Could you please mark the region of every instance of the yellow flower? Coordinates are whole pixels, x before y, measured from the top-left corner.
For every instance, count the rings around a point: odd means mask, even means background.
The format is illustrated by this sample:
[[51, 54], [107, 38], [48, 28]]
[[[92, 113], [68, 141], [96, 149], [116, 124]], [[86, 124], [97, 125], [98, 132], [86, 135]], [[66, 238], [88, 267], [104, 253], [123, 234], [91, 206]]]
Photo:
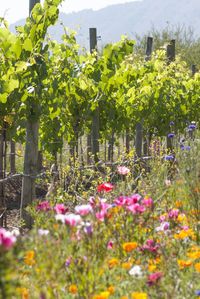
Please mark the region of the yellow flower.
[[147, 299], [147, 295], [148, 294], [144, 293], [135, 292], [131, 294], [133, 299]]
[[31, 266], [35, 264], [36, 262], [34, 259], [34, 251], [28, 251], [25, 253], [25, 257], [24, 258], [26, 263]]
[[123, 296], [119, 299], [128, 299], [128, 297], [127, 296]]
[[109, 265], [111, 269], [116, 263], [117, 265], [118, 260], [116, 259], [111, 259], [110, 261], [109, 259]]
[[111, 292], [106, 291], [104, 292], [102, 292], [94, 297], [92, 298], [95, 299], [107, 299], [109, 297], [110, 293]]
[[28, 299], [29, 295], [29, 292], [28, 291], [24, 291], [22, 295], [23, 295], [23, 298]]
[[195, 233], [191, 230], [193, 229], [188, 229], [187, 231], [183, 229], [179, 234], [175, 234], [174, 237], [176, 239], [183, 239], [194, 234]]
[[137, 242], [128, 242], [123, 244], [123, 249], [128, 252], [129, 252], [137, 248]]
[[151, 265], [148, 267], [150, 272], [152, 272], [158, 267], [155, 265]]
[[130, 269], [131, 267], [132, 266], [128, 263], [122, 263], [122, 268], [125, 268]]
[[76, 285], [71, 285], [68, 290], [69, 290], [70, 293], [76, 294], [77, 293], [77, 289]]
[[178, 221], [181, 222], [187, 220], [187, 218], [184, 214], [180, 214], [179, 216], [178, 214]]
[[195, 266], [197, 272], [200, 272], [200, 263], [197, 263], [193, 266]]
[[182, 260], [177, 260], [177, 262], [179, 266], [179, 268], [180, 270], [184, 268], [184, 266], [188, 267], [191, 266], [194, 261], [192, 260], [186, 260], [188, 261]]
[[113, 293], [115, 289], [114, 286], [113, 287], [112, 285], [108, 287], [108, 291], [111, 295]]
[[187, 253], [186, 255], [191, 258], [195, 260], [196, 259], [200, 257], [200, 252], [190, 252], [192, 253]]
[[176, 207], [181, 207], [181, 205], [182, 205], [180, 201], [176, 201], [178, 202], [175, 202]]

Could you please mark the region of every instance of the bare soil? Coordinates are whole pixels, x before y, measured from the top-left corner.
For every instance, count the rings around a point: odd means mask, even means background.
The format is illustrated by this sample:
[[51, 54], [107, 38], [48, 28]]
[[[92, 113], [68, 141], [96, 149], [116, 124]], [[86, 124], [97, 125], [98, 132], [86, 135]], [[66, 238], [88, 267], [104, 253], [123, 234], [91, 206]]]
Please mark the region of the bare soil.
[[[7, 210], [6, 216], [7, 228], [10, 230], [21, 227], [20, 226], [20, 209], [21, 195], [22, 183], [22, 179], [21, 177], [17, 177], [5, 183], [4, 187], [4, 191]], [[47, 191], [48, 188], [46, 183], [44, 182], [43, 182], [36, 185], [36, 198], [40, 200], [44, 199], [46, 195]]]

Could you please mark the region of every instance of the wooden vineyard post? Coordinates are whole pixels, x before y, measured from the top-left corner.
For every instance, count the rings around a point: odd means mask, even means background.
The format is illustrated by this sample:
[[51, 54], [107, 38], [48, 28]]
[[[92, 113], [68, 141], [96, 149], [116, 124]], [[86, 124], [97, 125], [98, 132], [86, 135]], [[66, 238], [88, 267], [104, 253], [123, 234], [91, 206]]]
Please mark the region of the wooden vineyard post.
[[130, 129], [128, 126], [126, 129], [126, 153], [129, 154], [130, 146]]
[[[170, 40], [168, 45], [167, 46], [167, 50], [166, 54], [168, 61], [168, 66], [171, 62], [175, 61], [175, 40], [173, 39], [171, 40]], [[172, 140], [171, 138], [167, 136], [167, 149], [170, 151], [172, 151]]]
[[[92, 121], [91, 136], [91, 141], [92, 153], [94, 156], [94, 160], [96, 164], [99, 160], [98, 153], [99, 155], [99, 106], [97, 106], [92, 117]], [[97, 49], [97, 29], [95, 28], [89, 28], [90, 42], [90, 51], [91, 53], [95, 50]]]
[[[24, 160], [24, 171], [23, 169], [24, 174], [22, 182], [21, 204], [20, 209], [20, 217], [23, 223], [26, 228], [31, 228], [33, 223], [32, 218], [29, 213], [25, 210], [28, 205], [31, 205], [35, 198], [35, 180], [34, 176], [38, 175], [37, 174], [38, 166], [38, 150], [39, 128], [39, 120], [37, 116], [37, 104], [33, 104], [30, 110], [30, 114], [27, 119], [26, 128], [26, 140]], [[35, 4], [41, 2], [37, 0], [29, 0], [29, 15], [31, 15], [31, 12]]]
[[11, 173], [15, 173], [16, 171], [15, 161], [16, 149], [16, 144], [11, 138], [10, 143], [10, 171]]
[[[3, 121], [2, 124], [2, 128], [0, 131], [0, 179], [4, 179], [5, 178], [6, 156], [6, 125], [7, 123]], [[4, 184], [2, 183], [0, 183], [0, 226], [2, 227], [7, 225], [6, 220], [6, 204], [4, 194]]]
[[[147, 37], [146, 49], [145, 54], [145, 61], [149, 61], [151, 60], [152, 50], [153, 42], [153, 38], [151, 37]], [[146, 132], [146, 136], [144, 138], [143, 151], [144, 155], [147, 155], [148, 154], [148, 150], [150, 146], [149, 142], [148, 141], [149, 139], [147, 135], [151, 133], [150, 132]]]
[[191, 70], [192, 77], [194, 77], [195, 73], [197, 72], [196, 67], [197, 66], [193, 64]]
[[[142, 148], [143, 130], [143, 120], [140, 121], [140, 122], [136, 124], [136, 136], [135, 141], [136, 153], [138, 157], [141, 157], [142, 155]], [[145, 61], [149, 61], [151, 59], [152, 49], [153, 39], [152, 37], [148, 37], [147, 40], [145, 56]]]
[[23, 219], [25, 227], [30, 228], [32, 227], [32, 219], [30, 215], [25, 211], [25, 208], [29, 205], [31, 205], [35, 198], [35, 180], [34, 176], [38, 175], [37, 174], [38, 150], [38, 144], [39, 120], [35, 121], [31, 121], [30, 119], [27, 119], [26, 137], [26, 141], [24, 161], [24, 176], [22, 182], [21, 206], [20, 209], [20, 218]]
[[40, 3], [40, 0], [29, 0], [29, 16], [30, 16], [32, 11], [34, 7], [37, 3]]
[[147, 40], [145, 55], [145, 61], [149, 61], [151, 60], [152, 50], [153, 43], [153, 39], [152, 37], [148, 37]]

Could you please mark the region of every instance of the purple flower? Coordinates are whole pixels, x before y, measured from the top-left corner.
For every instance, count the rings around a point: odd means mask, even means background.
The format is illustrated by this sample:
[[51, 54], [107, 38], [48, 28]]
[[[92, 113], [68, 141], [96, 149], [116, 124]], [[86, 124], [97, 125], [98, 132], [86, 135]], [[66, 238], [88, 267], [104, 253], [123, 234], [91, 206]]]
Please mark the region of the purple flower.
[[84, 227], [84, 231], [87, 235], [91, 235], [93, 231], [93, 227], [90, 222], [87, 222], [85, 226]]
[[193, 125], [189, 125], [189, 129], [195, 130], [196, 128], [196, 126], [192, 124]]
[[186, 131], [189, 133], [193, 131], [193, 130], [194, 129], [190, 128]]
[[170, 125], [174, 125], [174, 122], [170, 122]]
[[170, 133], [169, 135], [168, 133], [168, 138], [172, 138], [176, 135], [174, 133]]
[[46, 295], [42, 292], [41, 291], [39, 299], [46, 299]]
[[71, 254], [69, 257], [65, 262], [66, 267], [69, 267], [71, 263], [72, 258]]
[[196, 293], [196, 295], [200, 295], [200, 290], [197, 290]]
[[183, 146], [180, 148], [184, 151], [190, 151], [190, 146]]
[[167, 155], [166, 157], [165, 155], [165, 160], [168, 161], [175, 159], [173, 158], [175, 157], [171, 155]]

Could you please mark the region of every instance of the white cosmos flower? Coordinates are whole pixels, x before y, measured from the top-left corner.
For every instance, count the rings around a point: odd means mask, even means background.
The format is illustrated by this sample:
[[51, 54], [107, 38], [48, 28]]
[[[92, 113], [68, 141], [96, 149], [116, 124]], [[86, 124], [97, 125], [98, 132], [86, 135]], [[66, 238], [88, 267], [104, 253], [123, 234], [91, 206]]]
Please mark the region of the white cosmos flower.
[[136, 265], [130, 269], [129, 272], [130, 275], [136, 275], [141, 276], [142, 274], [141, 267], [138, 265]]
[[65, 215], [61, 214], [57, 214], [56, 213], [55, 218], [58, 222], [59, 219], [62, 223], [65, 223]]

